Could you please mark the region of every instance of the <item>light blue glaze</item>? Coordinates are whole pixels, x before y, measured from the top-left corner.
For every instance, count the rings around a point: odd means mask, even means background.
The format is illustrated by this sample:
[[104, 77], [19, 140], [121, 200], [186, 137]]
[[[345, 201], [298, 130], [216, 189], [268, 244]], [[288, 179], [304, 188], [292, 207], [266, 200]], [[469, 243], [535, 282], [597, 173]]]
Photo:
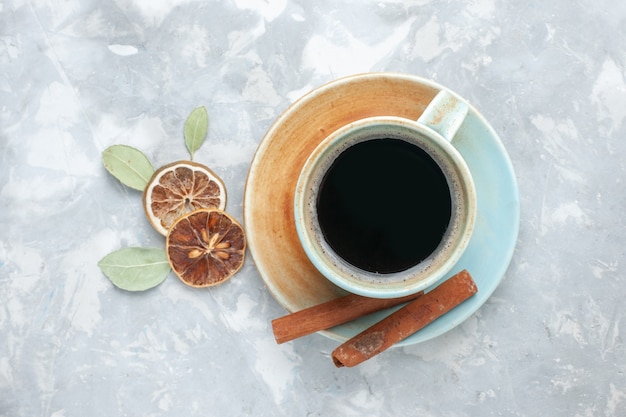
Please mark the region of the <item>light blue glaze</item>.
[[[498, 136], [490, 125], [471, 105], [468, 115], [452, 142], [464, 158], [470, 169], [474, 180], [478, 203], [478, 211], [474, 233], [464, 254], [445, 279], [464, 269], [468, 270], [478, 285], [478, 293], [467, 301], [418, 332], [396, 345], [403, 346], [422, 342], [440, 335], [460, 324], [483, 305], [501, 281], [511, 260], [518, 234], [520, 215], [520, 207], [517, 183], [513, 167], [507, 153]], [[333, 329], [333, 337], [350, 337], [355, 333], [380, 320], [387, 314], [379, 313]]]

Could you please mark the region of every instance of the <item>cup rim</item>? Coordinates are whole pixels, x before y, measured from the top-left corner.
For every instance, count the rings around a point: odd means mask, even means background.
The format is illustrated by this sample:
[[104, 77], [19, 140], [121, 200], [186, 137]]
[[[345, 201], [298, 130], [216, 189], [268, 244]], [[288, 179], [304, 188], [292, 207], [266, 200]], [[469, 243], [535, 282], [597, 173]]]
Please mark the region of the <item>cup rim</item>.
[[[460, 154], [451, 143], [436, 132], [424, 125], [412, 120], [394, 116], [376, 116], [358, 120], [341, 127], [322, 140], [308, 157], [299, 175], [294, 196], [294, 207], [295, 225], [299, 240], [307, 256], [317, 270], [331, 282], [347, 291], [368, 297], [381, 298], [400, 297], [421, 291], [438, 281], [456, 264], [469, 243], [476, 219], [477, 203], [475, 188], [470, 170]], [[450, 159], [461, 180], [459, 185], [465, 197], [467, 208], [459, 217], [458, 239], [452, 241], [452, 246], [447, 257], [436, 256], [430, 257], [414, 266], [398, 273], [390, 274], [380, 274], [363, 270], [350, 264], [337, 255], [322, 238], [320, 242], [313, 237], [314, 231], [309, 227], [304, 227], [305, 219], [316, 216], [307, 199], [310, 194], [305, 191], [317, 186], [310, 183], [316, 179], [320, 180], [324, 173], [315, 177], [311, 176], [330, 152], [338, 152], [359, 142], [355, 139], [348, 145], [342, 146], [341, 142], [347, 137], [362, 129], [388, 125], [398, 126], [402, 129], [416, 131], [419, 136], [427, 138], [431, 145], [441, 148]], [[381, 277], [389, 278], [391, 274], [398, 277], [392, 286], [381, 286]], [[362, 280], [355, 277], [355, 271], [368, 279]], [[318, 220], [313, 217], [314, 228]], [[439, 247], [434, 252], [440, 252]]]

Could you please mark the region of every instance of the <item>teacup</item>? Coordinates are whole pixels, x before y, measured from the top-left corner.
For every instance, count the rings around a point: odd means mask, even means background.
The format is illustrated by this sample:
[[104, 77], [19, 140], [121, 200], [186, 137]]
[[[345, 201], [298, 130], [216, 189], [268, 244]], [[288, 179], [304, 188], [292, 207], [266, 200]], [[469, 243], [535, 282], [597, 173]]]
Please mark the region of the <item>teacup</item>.
[[295, 225], [302, 247], [313, 264], [327, 279], [349, 292], [374, 298], [392, 298], [416, 293], [435, 283], [451, 270], [469, 243], [475, 222], [477, 206], [475, 188], [469, 168], [451, 142], [468, 112], [468, 104], [446, 90], [441, 90], [428, 106], [417, 121], [391, 116], [365, 118], [345, 125], [329, 135], [318, 145], [305, 162], [296, 186], [294, 203]]

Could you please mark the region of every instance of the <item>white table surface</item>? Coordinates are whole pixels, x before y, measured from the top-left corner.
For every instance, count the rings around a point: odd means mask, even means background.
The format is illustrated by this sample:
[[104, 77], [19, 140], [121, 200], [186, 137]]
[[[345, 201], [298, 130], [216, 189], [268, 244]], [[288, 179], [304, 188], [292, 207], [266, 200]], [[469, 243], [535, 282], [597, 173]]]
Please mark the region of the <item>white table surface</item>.
[[[349, 1], [202, 1], [182, 0], [44, 1], [4, 0], [0, 8], [0, 416], [542, 416], [585, 417], [626, 415], [625, 281], [626, 214], [626, 3], [622, 1]], [[390, 350], [355, 368], [335, 369], [329, 355], [338, 343], [316, 334], [279, 346], [274, 341], [269, 321], [285, 313], [265, 288], [250, 256], [241, 272], [222, 286], [200, 290], [187, 287], [172, 275], [150, 292], [130, 293], [115, 288], [96, 265], [106, 253], [128, 246], [163, 246], [164, 240], [145, 221], [139, 193], [121, 185], [101, 166], [101, 152], [113, 143], [139, 147], [156, 166], [188, 157], [181, 134], [185, 118], [194, 107], [206, 105], [210, 119], [209, 137], [194, 159], [208, 165], [223, 178], [229, 191], [228, 211], [241, 221], [246, 174], [257, 146], [271, 123], [299, 96], [337, 77], [371, 71], [388, 71], [420, 75], [447, 86], [475, 104], [501, 137], [514, 166], [520, 188], [521, 218], [519, 237], [511, 264], [498, 289], [478, 312], [447, 334], [424, 343]]]

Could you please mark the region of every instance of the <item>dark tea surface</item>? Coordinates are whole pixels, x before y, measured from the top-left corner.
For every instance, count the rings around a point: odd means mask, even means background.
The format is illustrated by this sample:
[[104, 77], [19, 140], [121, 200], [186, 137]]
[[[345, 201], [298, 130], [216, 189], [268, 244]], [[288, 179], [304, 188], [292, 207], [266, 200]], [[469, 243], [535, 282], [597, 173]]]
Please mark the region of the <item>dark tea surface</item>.
[[399, 139], [384, 138], [365, 141], [352, 146], [340, 154], [328, 171], [321, 184], [317, 204], [317, 214], [324, 238], [339, 256], [355, 266], [371, 272], [388, 273], [403, 271], [417, 264], [430, 255], [441, 241], [451, 219], [451, 195], [446, 179], [441, 169], [428, 153], [416, 146]]

